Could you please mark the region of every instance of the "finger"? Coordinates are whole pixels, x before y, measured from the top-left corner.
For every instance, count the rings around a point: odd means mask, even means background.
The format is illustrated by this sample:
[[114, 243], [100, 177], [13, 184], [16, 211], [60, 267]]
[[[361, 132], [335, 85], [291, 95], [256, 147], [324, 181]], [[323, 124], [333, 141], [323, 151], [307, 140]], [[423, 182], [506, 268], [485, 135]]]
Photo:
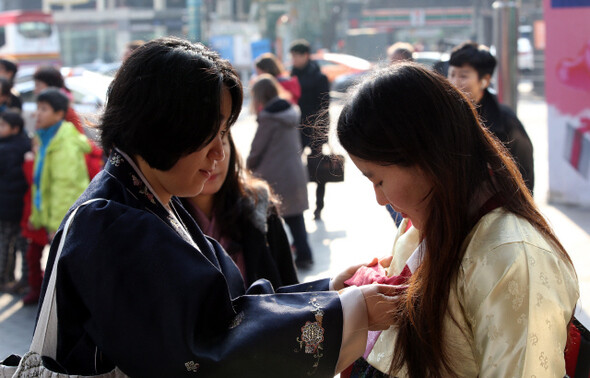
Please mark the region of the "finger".
[[370, 266], [368, 267], [376, 265], [379, 261], [380, 260], [376, 257], [375, 256], [367, 266]]
[[393, 259], [393, 256], [390, 256], [383, 258], [379, 261], [382, 267], [386, 268], [390, 266]]
[[407, 285], [387, 285], [379, 284], [377, 289], [378, 293], [385, 295], [383, 296], [388, 296], [390, 297], [399, 295], [401, 291], [405, 290], [407, 287]]

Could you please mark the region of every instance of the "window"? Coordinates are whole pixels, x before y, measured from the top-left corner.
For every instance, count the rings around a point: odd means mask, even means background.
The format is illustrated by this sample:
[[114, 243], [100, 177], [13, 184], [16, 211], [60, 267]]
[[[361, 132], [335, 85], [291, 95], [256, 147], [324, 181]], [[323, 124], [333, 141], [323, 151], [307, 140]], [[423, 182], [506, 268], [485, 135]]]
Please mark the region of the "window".
[[31, 21], [27, 22], [24, 22], [17, 24], [17, 32], [26, 38], [32, 39], [41, 38], [45, 38], [50, 37], [52, 33], [51, 24], [39, 21]]
[[3, 25], [1, 28], [0, 26], [0, 47], [5, 45], [6, 41], [5, 28]]

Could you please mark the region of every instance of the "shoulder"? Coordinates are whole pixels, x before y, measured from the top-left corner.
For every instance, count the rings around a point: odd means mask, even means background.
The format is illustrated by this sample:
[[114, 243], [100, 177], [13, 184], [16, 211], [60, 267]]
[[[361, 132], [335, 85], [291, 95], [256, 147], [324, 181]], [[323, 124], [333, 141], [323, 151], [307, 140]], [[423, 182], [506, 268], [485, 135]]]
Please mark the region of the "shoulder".
[[69, 151], [76, 149], [80, 149], [84, 153], [90, 152], [91, 148], [87, 137], [79, 132], [72, 123], [67, 121], [63, 121], [53, 141], [56, 144], [67, 146], [64, 150]]
[[273, 206], [275, 206], [271, 191], [268, 185], [265, 181], [254, 179], [252, 179], [246, 188], [248, 207], [251, 210], [249, 220], [255, 228], [265, 233], [267, 229], [267, 220], [269, 213]]
[[500, 208], [489, 213], [478, 222], [464, 243], [465, 252], [461, 266], [460, 273], [464, 291], [483, 295], [495, 289], [498, 283], [511, 277], [510, 281], [526, 286], [536, 280], [542, 280], [542, 276], [553, 277], [559, 281], [573, 284], [576, 280], [574, 267], [559, 250], [525, 219]]
[[498, 208], [485, 215], [474, 227], [466, 239], [464, 246], [466, 249], [465, 258], [483, 258], [491, 251], [496, 250], [503, 246], [524, 243], [542, 250], [552, 252], [554, 249], [542, 234], [529, 222], [525, 219], [502, 208]]

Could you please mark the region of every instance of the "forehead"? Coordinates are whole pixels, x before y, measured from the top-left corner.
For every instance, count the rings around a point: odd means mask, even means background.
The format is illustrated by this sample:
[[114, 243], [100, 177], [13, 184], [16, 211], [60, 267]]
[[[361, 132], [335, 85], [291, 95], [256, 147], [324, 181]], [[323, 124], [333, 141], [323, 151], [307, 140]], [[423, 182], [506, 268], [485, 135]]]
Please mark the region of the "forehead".
[[462, 66], [452, 66], [452, 64], [449, 68], [449, 72], [454, 72], [466, 74], [471, 73], [477, 73], [476, 69], [472, 66], [466, 63]]

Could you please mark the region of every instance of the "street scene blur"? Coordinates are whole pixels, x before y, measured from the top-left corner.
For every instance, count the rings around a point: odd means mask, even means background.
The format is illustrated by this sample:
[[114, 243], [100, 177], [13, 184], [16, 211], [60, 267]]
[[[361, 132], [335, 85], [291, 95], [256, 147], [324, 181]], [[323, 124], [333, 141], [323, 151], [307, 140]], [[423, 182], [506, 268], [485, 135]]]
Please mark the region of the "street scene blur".
[[[573, 262], [580, 290], [573, 316], [590, 328], [590, 146], [590, 28], [583, 17], [590, 17], [590, 0], [324, 0], [0, 0], [0, 362], [12, 354], [23, 355], [28, 351], [35, 328], [49, 248], [69, 208], [109, 162], [109, 153], [101, 142], [97, 126], [108, 103], [110, 91], [122, 65], [148, 42], [167, 35], [203, 44], [231, 63], [244, 86], [244, 104], [224, 148], [230, 168], [212, 175], [199, 196], [182, 199], [182, 204], [204, 233], [219, 241], [240, 269], [247, 286], [262, 277], [277, 286], [334, 277], [348, 267], [391, 255], [397, 233], [418, 228], [415, 219], [406, 225], [407, 212], [394, 203], [379, 203], [379, 185], [368, 180], [338, 139], [337, 129], [341, 111], [358, 85], [387, 67], [412, 61], [445, 78], [472, 102], [481, 123], [506, 147], [536, 204]], [[262, 244], [254, 244], [275, 260], [256, 275], [248, 258], [252, 228], [235, 233], [223, 229], [244, 226], [222, 218], [218, 208], [225, 176], [239, 158], [236, 170], [260, 180], [279, 200], [270, 195], [267, 223]], [[271, 235], [273, 221], [278, 221], [280, 232]], [[318, 156], [334, 160], [325, 168]], [[354, 369], [342, 372], [342, 377], [355, 377]], [[281, 130], [279, 134], [264, 133], [270, 126]], [[364, 358], [375, 367], [370, 357], [371, 344]], [[504, 291], [516, 296], [508, 284]], [[279, 262], [281, 253], [289, 263]], [[568, 33], [576, 24], [579, 31]]]

